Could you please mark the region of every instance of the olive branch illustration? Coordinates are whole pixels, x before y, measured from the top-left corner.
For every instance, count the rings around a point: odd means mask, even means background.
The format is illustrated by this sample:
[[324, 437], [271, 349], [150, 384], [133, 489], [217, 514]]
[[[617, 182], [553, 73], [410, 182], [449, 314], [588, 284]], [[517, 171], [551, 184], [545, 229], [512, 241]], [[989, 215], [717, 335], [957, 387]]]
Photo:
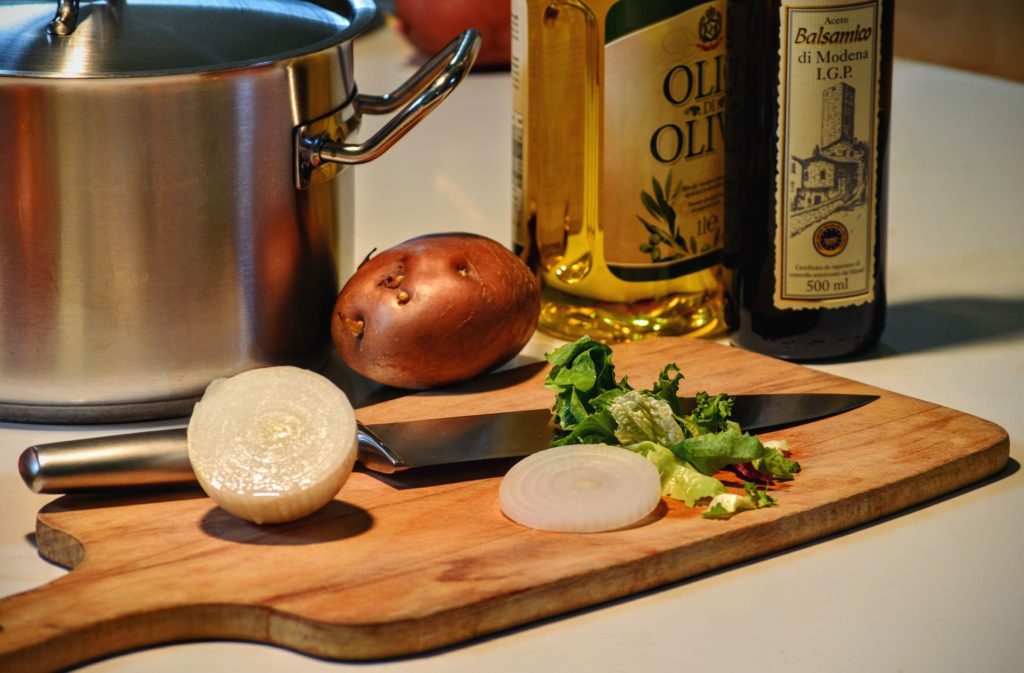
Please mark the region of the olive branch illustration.
[[649, 254], [654, 262], [667, 261], [692, 255], [697, 252], [697, 241], [692, 235], [688, 241], [678, 229], [676, 221], [677, 217], [675, 205], [683, 191], [684, 185], [682, 180], [673, 184], [672, 170], [669, 170], [663, 185], [652, 177], [652, 192], [641, 191], [640, 197], [642, 204], [653, 222], [638, 214], [637, 218], [648, 232], [648, 240], [639, 246], [641, 252]]

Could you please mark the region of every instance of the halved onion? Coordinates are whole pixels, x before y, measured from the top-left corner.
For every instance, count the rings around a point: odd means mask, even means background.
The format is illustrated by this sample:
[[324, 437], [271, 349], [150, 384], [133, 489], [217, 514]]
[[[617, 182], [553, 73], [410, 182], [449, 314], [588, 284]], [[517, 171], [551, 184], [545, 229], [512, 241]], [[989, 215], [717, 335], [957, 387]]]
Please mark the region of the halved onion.
[[530, 455], [512, 467], [502, 480], [499, 489], [500, 509], [512, 520], [522, 525], [537, 529], [560, 532], [600, 532], [624, 527], [639, 521], [652, 512], [660, 500], [661, 487], [658, 469], [644, 457], [623, 448], [605, 445], [592, 444], [555, 447]]
[[191, 465], [202, 488], [218, 505], [234, 515], [258, 523], [278, 523], [304, 517], [331, 501], [351, 474], [357, 453], [356, 422], [354, 411], [345, 394], [330, 381], [316, 373], [295, 367], [279, 366], [253, 370], [211, 383], [194, 409], [188, 428], [188, 449]]

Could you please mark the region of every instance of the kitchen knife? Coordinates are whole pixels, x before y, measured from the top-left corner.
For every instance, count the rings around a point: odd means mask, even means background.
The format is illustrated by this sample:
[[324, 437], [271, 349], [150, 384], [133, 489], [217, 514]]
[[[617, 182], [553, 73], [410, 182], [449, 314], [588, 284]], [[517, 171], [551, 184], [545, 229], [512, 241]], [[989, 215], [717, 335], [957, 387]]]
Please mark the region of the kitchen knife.
[[[550, 409], [530, 410], [358, 426], [359, 461], [367, 468], [387, 474], [411, 468], [523, 456], [548, 447], [554, 429]], [[173, 429], [88, 438], [28, 447], [19, 458], [19, 470], [26, 484], [37, 493], [61, 493], [108, 490], [112, 488], [195, 483], [195, 478], [188, 461], [186, 428]], [[746, 432], [758, 432], [814, 420], [851, 410], [877, 399], [875, 395], [825, 394], [736, 395], [732, 416]], [[682, 402], [684, 413], [691, 411], [695, 402], [689, 397]]]

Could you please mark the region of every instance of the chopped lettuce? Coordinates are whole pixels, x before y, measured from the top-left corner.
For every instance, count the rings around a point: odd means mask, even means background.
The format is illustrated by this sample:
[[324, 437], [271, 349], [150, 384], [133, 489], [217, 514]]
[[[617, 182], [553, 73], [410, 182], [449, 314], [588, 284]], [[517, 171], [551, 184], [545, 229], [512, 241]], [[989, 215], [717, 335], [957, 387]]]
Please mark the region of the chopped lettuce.
[[765, 453], [765, 448], [758, 438], [741, 432], [739, 425], [729, 421], [725, 429], [719, 432], [703, 434], [688, 438], [671, 447], [672, 451], [682, 459], [690, 463], [702, 473], [710, 475], [730, 465], [749, 462], [762, 458]]
[[617, 445], [618, 441], [615, 432], [616, 424], [609, 410], [600, 410], [587, 416], [581, 421], [574, 425], [570, 433], [552, 442], [551, 446], [559, 446], [571, 444], [604, 444]]
[[664, 366], [659, 375], [658, 380], [653, 383], [650, 391], [653, 395], [662, 399], [670, 405], [674, 414], [678, 417], [682, 417], [681, 401], [679, 395], [679, 387], [680, 381], [684, 378], [678, 367], [675, 363], [671, 363]]
[[645, 456], [659, 469], [664, 494], [693, 506], [700, 500], [712, 498], [710, 518], [726, 518], [741, 510], [765, 506], [763, 498], [772, 499], [762, 490], [729, 497], [724, 485], [712, 475], [728, 466], [742, 466], [746, 471], [776, 479], [792, 479], [800, 465], [786, 457], [786, 447], [766, 446], [756, 437], [743, 432], [737, 423], [729, 420], [734, 400], [729, 395], [697, 392], [690, 411], [678, 391], [683, 375], [675, 363], [667, 364], [649, 389], [634, 390], [625, 379], [616, 380], [611, 348], [588, 337], [583, 337], [546, 355], [552, 366], [544, 385], [556, 394], [552, 410], [559, 423], [553, 446], [577, 443], [616, 444]]
[[[616, 383], [610, 348], [588, 337], [583, 337], [575, 342], [565, 345], [546, 355], [547, 359], [553, 366], [545, 382], [545, 387], [555, 392], [556, 400], [553, 409], [562, 430], [567, 434], [572, 433], [574, 428], [607, 404], [607, 394], [617, 391], [623, 392], [630, 389], [624, 381]], [[602, 406], [595, 406], [595, 401]]]
[[742, 511], [756, 509], [775, 505], [776, 501], [763, 489], [759, 489], [747, 481], [744, 485], [745, 494], [741, 495], [732, 493], [722, 493], [713, 497], [706, 512], [701, 517], [710, 519], [727, 519]]
[[709, 504], [708, 509], [702, 514], [702, 518], [711, 519], [726, 519], [730, 518], [741, 511], [755, 509], [756, 507], [752, 499], [747, 496], [733, 493], [723, 493], [714, 497]]
[[759, 472], [777, 480], [792, 480], [800, 470], [800, 466], [797, 461], [789, 459], [785, 454], [788, 450], [788, 444], [784, 441], [776, 440], [763, 443], [765, 450], [764, 455], [751, 461], [754, 468]]
[[731, 414], [734, 402], [733, 398], [724, 394], [710, 396], [702, 391], [695, 394], [696, 405], [693, 411], [682, 419], [690, 435], [697, 435], [720, 432], [726, 429], [726, 422]]
[[645, 441], [623, 447], [644, 456], [658, 468], [661, 478], [662, 494], [684, 502], [687, 506], [692, 507], [701, 499], [713, 497], [725, 492], [725, 486], [717, 479], [702, 474], [687, 462], [681, 460], [672, 452], [663, 446], [653, 442]]
[[776, 505], [776, 501], [767, 493], [766, 489], [749, 482], [744, 482], [744, 490], [747, 497], [751, 498], [757, 508], [772, 506]]
[[671, 406], [662, 398], [634, 390], [620, 395], [609, 405], [608, 410], [616, 423], [615, 436], [622, 445], [646, 441], [650, 441], [663, 446], [671, 446], [684, 440], [684, 432], [676, 420]]

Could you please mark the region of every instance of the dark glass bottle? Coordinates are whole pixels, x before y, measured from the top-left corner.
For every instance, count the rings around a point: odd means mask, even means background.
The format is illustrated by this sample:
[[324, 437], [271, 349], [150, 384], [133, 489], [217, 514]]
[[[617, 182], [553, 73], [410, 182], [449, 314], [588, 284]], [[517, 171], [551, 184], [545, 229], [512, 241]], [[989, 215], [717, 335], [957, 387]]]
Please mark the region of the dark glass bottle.
[[850, 2], [843, 0], [738, 0], [730, 5], [729, 39], [732, 59], [731, 139], [728, 166], [729, 191], [726, 263], [733, 280], [726, 313], [733, 345], [791, 360], [824, 360], [855, 354], [875, 346], [884, 327], [887, 176], [892, 55], [893, 0]]

